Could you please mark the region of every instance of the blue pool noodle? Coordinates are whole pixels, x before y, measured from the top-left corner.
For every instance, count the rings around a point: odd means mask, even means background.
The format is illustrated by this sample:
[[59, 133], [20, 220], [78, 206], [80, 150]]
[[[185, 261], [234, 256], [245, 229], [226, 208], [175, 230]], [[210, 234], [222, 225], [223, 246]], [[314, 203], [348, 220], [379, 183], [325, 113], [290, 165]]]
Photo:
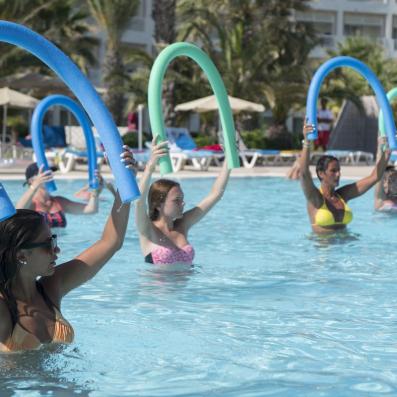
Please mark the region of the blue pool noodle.
[[16, 212], [15, 208], [10, 199], [3, 185], [0, 182], [0, 222], [14, 215]]
[[123, 144], [121, 138], [110, 113], [89, 81], [71, 60], [60, 50], [53, 44], [42, 36], [23, 26], [18, 24], [6, 21], [0, 21], [0, 41], [10, 43], [22, 48], [30, 52], [50, 67], [65, 83], [71, 90], [87, 112], [90, 118], [97, 129], [107, 153], [108, 157], [123, 204], [136, 199], [141, 195], [134, 175], [130, 170], [126, 168], [120, 160], [120, 156]]
[[390, 149], [397, 149], [395, 133], [396, 131], [392, 110], [385, 92], [381, 84], [376, 76], [366, 64], [352, 57], [344, 56], [338, 56], [327, 61], [318, 68], [311, 82], [308, 93], [306, 107], [307, 124], [312, 124], [314, 127], [313, 133], [307, 135], [309, 140], [316, 140], [318, 135], [317, 126], [317, 102], [321, 85], [326, 75], [337, 67], [349, 67], [355, 70], [365, 78], [371, 86], [375, 93], [379, 107], [382, 109], [384, 116], [386, 131]]
[[[98, 181], [95, 172], [97, 169], [97, 155], [95, 142], [90, 123], [86, 114], [82, 108], [78, 104], [68, 97], [63, 95], [50, 95], [42, 100], [36, 107], [32, 115], [31, 126], [32, 144], [37, 160], [38, 166], [44, 165], [44, 170], [49, 170], [48, 163], [46, 158], [42, 132], [43, 120], [46, 112], [51, 106], [58, 105], [67, 108], [75, 117], [81, 126], [83, 130], [86, 142], [88, 158], [89, 182], [90, 188], [94, 189], [98, 188]], [[56, 185], [54, 181], [46, 182], [46, 189], [51, 192], [56, 190]]]

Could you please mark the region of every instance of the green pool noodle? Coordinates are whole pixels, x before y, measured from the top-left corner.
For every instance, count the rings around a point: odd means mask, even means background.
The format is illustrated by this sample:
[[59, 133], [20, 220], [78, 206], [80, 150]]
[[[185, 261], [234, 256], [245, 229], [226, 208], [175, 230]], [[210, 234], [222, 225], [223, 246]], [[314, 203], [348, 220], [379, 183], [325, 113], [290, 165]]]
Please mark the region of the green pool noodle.
[[[382, 137], [386, 136], [385, 126], [383, 112], [380, 108], [380, 110], [378, 120], [378, 126], [379, 132]], [[390, 103], [394, 102], [393, 101], [397, 96], [397, 87], [392, 89], [387, 93], [387, 97]]]
[[[206, 74], [217, 100], [220, 112], [220, 116], [224, 137], [224, 148], [229, 169], [240, 167], [239, 157], [237, 152], [236, 141], [236, 137], [233, 117], [226, 90], [220, 74], [211, 60], [201, 49], [191, 43], [179, 42], [168, 46], [159, 54], [155, 61], [151, 70], [148, 91], [148, 96], [149, 116], [153, 135], [159, 137], [157, 143], [167, 140], [165, 129], [162, 107], [162, 85], [165, 73], [168, 66], [173, 59], [179, 56], [186, 56], [194, 60], [203, 70]], [[161, 175], [173, 172], [171, 161], [169, 155], [159, 159], [160, 169]]]

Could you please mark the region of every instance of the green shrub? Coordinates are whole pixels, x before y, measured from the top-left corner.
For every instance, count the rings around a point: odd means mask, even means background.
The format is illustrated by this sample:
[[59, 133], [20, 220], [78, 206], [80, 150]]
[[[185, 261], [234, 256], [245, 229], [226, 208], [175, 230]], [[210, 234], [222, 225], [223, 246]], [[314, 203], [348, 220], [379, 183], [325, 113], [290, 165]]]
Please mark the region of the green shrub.
[[273, 127], [269, 127], [265, 132], [263, 129], [258, 129], [250, 131], [242, 131], [241, 136], [247, 148], [252, 149], [275, 149], [279, 150], [300, 149], [301, 147], [301, 139], [298, 134], [291, 134], [286, 130], [279, 129], [279, 131], [273, 128], [272, 132], [270, 129]]
[[292, 149], [299, 150], [303, 147], [302, 146], [303, 134], [301, 133], [295, 133], [297, 134], [292, 134]]
[[29, 132], [29, 127], [28, 122], [26, 118], [20, 115], [16, 115], [12, 116], [8, 116], [7, 121], [7, 126], [12, 128], [11, 129], [17, 132], [19, 137], [25, 137]]
[[256, 148], [257, 149], [265, 149], [267, 148], [267, 144], [264, 132], [263, 131], [259, 129], [254, 129], [256, 130], [248, 131], [242, 131], [240, 134], [247, 148], [252, 149]]
[[217, 141], [216, 137], [205, 135], [199, 135], [193, 138], [197, 146], [199, 147], [216, 144], [217, 142]]
[[[138, 133], [136, 132], [127, 132], [122, 138], [123, 143], [128, 146], [132, 148], [137, 148], [138, 146]], [[146, 141], [151, 141], [152, 138], [151, 138], [150, 134], [146, 133], [143, 133], [142, 140], [143, 147], [145, 144]]]

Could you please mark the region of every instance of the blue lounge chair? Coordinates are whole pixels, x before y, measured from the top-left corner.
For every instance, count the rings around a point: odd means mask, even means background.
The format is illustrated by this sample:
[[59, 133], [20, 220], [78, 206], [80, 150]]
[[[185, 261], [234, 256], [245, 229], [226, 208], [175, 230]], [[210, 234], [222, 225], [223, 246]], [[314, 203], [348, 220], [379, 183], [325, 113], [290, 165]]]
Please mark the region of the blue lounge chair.
[[206, 150], [196, 150], [197, 146], [187, 129], [186, 128], [166, 127], [166, 133], [168, 138], [170, 150], [170, 155], [173, 165], [174, 171], [178, 171], [182, 169], [187, 161], [191, 161], [194, 168], [203, 171], [207, 171], [211, 162], [217, 155], [216, 153]]
[[[65, 130], [63, 126], [55, 126], [43, 125], [43, 141], [45, 149], [47, 159], [60, 166], [60, 170], [62, 171], [62, 157], [67, 149], [67, 145], [66, 141]], [[32, 139], [23, 139], [19, 139], [19, 142], [26, 148], [32, 148]], [[32, 149], [32, 157], [33, 161], [36, 161], [36, 157]]]

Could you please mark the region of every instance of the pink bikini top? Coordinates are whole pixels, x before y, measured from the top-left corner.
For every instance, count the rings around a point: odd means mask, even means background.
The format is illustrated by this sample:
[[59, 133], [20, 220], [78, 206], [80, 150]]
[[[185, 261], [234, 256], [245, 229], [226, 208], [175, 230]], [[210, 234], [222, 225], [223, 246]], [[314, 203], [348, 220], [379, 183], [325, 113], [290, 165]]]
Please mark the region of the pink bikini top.
[[158, 264], [173, 264], [177, 263], [192, 264], [195, 255], [194, 248], [189, 244], [188, 244], [181, 248], [173, 247], [157, 246], [154, 250], [145, 257], [145, 262], [149, 263]]
[[62, 206], [59, 200], [55, 197], [51, 197], [51, 209], [50, 207], [51, 212], [49, 211], [42, 205], [37, 201], [33, 199], [32, 202], [34, 206], [35, 211], [36, 211], [43, 215], [47, 223], [51, 227], [66, 227], [67, 222], [65, 214]]

